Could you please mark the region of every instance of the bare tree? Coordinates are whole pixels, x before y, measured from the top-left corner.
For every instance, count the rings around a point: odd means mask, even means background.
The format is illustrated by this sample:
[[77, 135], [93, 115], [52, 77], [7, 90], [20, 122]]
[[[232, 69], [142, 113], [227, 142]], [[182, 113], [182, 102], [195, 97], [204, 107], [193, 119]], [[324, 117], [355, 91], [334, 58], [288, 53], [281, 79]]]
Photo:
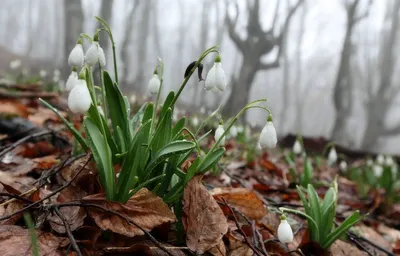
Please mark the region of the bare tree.
[[395, 55], [393, 52], [400, 29], [399, 22], [400, 1], [396, 0], [387, 5], [387, 13], [384, 21], [385, 25], [382, 34], [382, 42], [380, 48], [380, 61], [378, 69], [379, 69], [380, 75], [379, 83], [376, 89], [374, 89], [372, 84], [368, 88], [368, 100], [365, 102], [367, 110], [367, 123], [361, 146], [364, 148], [369, 148], [376, 147], [376, 143], [380, 136], [392, 136], [400, 133], [400, 123], [392, 127], [387, 127], [386, 122], [387, 114], [396, 96], [398, 96], [400, 89], [392, 85], [392, 80], [396, 59]]
[[[64, 0], [64, 10], [65, 24], [64, 22], [65, 30], [65, 34], [64, 55], [66, 59], [70, 52], [76, 43], [78, 35], [83, 31], [83, 24], [84, 18], [82, 9], [81, 0]], [[63, 71], [65, 77], [70, 71], [69, 66], [65, 65]]]
[[361, 0], [347, 0], [343, 2], [345, 8], [347, 21], [346, 30], [342, 48], [339, 66], [335, 84], [333, 98], [336, 115], [334, 126], [332, 133], [332, 139], [338, 142], [344, 142], [346, 138], [346, 132], [347, 120], [350, 116], [353, 108], [353, 98], [352, 100], [353, 85], [351, 81], [351, 75], [350, 66], [351, 58], [354, 48], [351, 40], [356, 24], [368, 15], [368, 8], [364, 14], [357, 16], [357, 11], [360, 1]]
[[[246, 33], [248, 37], [243, 40], [235, 30], [238, 18], [238, 7], [236, 4], [236, 17], [232, 20], [228, 13], [226, 15], [226, 21], [228, 28], [229, 36], [241, 53], [243, 57], [239, 73], [237, 80], [232, 81], [232, 88], [230, 96], [222, 111], [227, 115], [232, 115], [236, 113], [248, 102], [250, 89], [257, 72], [261, 70], [267, 70], [279, 67], [279, 62], [282, 52], [282, 44], [284, 35], [288, 29], [292, 16], [303, 1], [304, 0], [298, 0], [294, 6], [290, 8], [290, 10], [286, 17], [282, 28], [277, 35], [275, 35], [278, 11], [276, 13], [271, 28], [265, 32], [262, 28], [259, 17], [260, 1], [255, 0], [253, 4], [248, 3], [248, 16]], [[262, 56], [271, 53], [275, 47], [279, 48], [278, 53], [274, 61], [266, 64], [261, 61]]]

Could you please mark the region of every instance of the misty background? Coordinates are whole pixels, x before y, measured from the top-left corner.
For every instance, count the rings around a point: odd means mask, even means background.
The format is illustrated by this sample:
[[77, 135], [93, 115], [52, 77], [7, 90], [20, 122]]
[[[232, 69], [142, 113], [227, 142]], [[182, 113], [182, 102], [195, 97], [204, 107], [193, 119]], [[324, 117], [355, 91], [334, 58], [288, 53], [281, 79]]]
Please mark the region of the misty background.
[[[225, 116], [234, 116], [248, 101], [268, 97], [268, 107], [273, 111], [274, 121], [279, 136], [298, 133], [307, 136], [323, 136], [349, 148], [373, 152], [400, 153], [400, 124], [399, 97], [400, 87], [399, 36], [400, 0], [196, 0], [3, 0], [0, 12], [0, 72], [10, 72], [9, 63], [16, 59], [21, 59], [23, 71], [33, 74], [45, 69], [50, 74], [56, 69], [61, 70], [64, 81], [71, 71], [67, 64], [67, 58], [80, 33], [84, 32], [92, 36], [99, 25], [94, 18], [97, 14], [109, 23], [114, 34], [121, 88], [128, 94], [147, 95], [147, 83], [157, 62], [157, 56], [165, 61], [164, 96], [171, 90], [179, 88], [187, 65], [197, 59], [204, 50], [214, 45], [220, 45], [222, 64], [228, 79], [228, 88], [222, 93], [207, 92], [198, 83], [197, 76], [192, 77], [180, 100], [190, 113], [203, 106], [209, 111], [213, 110], [222, 102]], [[262, 127], [267, 117], [262, 111], [250, 110], [246, 118], [249, 125]], [[112, 50], [106, 34], [101, 33], [100, 44], [106, 52], [108, 69], [112, 71]], [[203, 78], [213, 64], [213, 55], [204, 60]]]

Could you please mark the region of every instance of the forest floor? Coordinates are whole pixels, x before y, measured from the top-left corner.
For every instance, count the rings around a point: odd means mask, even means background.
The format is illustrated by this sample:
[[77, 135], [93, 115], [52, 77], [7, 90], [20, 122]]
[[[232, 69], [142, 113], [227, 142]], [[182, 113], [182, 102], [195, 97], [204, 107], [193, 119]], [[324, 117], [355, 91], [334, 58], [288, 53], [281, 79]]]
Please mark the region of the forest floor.
[[[348, 173], [340, 171], [338, 167], [328, 167], [323, 157], [318, 164], [314, 163], [312, 181], [321, 198], [337, 175], [339, 191], [336, 220], [339, 224], [356, 209], [366, 216], [340, 240], [336, 241], [328, 251], [321, 251], [317, 244], [310, 242], [306, 220], [299, 215], [287, 214], [295, 235], [292, 244], [282, 244], [277, 238], [277, 229], [280, 222], [279, 206], [302, 210], [301, 201], [295, 189], [294, 179], [289, 170], [293, 167], [284, 159], [289, 149], [283, 147], [266, 152], [256, 151], [256, 143], [245, 143], [239, 139], [231, 138], [226, 143], [226, 152], [219, 164], [220, 173], [194, 177], [185, 188], [183, 199], [184, 209], [182, 219], [185, 230], [183, 238], [179, 237], [175, 223], [176, 217], [161, 199], [146, 189], [141, 189], [124, 205], [107, 201], [103, 197], [96, 169], [89, 154], [72, 155], [73, 137], [54, 113], [39, 104], [38, 97], [46, 98], [67, 118], [65, 99], [56, 93], [43, 92], [40, 87], [16, 85], [0, 90], [0, 256], [35, 255], [35, 250], [39, 249], [39, 255], [194, 255], [202, 253], [208, 255], [400, 255], [400, 204], [393, 204], [388, 208], [384, 189], [370, 189], [362, 195], [359, 182], [349, 179]], [[311, 155], [317, 152], [321, 155], [325, 143], [311, 138], [303, 144], [313, 146]], [[348, 169], [365, 164], [365, 158], [348, 154]], [[300, 176], [303, 171], [304, 157], [295, 157], [295, 167]], [[207, 147], [213, 143], [213, 135], [208, 140], [202, 147]], [[79, 129], [80, 118], [75, 116], [75, 124]], [[282, 145], [291, 145], [295, 140], [287, 140]], [[190, 162], [181, 167], [186, 170]]]

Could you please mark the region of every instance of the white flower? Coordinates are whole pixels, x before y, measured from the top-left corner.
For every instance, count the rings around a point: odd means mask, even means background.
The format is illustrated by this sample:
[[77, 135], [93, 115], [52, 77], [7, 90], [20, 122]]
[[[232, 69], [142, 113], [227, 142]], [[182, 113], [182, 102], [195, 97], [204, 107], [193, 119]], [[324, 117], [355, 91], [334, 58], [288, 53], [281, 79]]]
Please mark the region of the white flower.
[[133, 106], [136, 102], [137, 100], [137, 98], [136, 94], [132, 94], [130, 97], [130, 102]]
[[347, 170], [347, 162], [345, 161], [341, 161], [339, 165], [339, 167], [342, 172], [346, 172]]
[[[223, 127], [224, 126], [220, 124], [216, 130], [215, 132], [215, 136], [214, 136], [216, 143], [219, 140], [225, 131]], [[225, 138], [224, 136], [221, 140], [219, 145], [224, 145], [225, 143]]]
[[383, 172], [383, 167], [381, 165], [377, 164], [376, 164], [374, 165], [373, 166], [373, 171], [376, 177], [381, 177]]
[[368, 159], [366, 163], [367, 165], [367, 166], [371, 167], [373, 164], [373, 160], [372, 159]]
[[78, 75], [76, 71], [72, 71], [67, 80], [66, 85], [66, 89], [67, 91], [71, 91], [73, 88], [78, 82]]
[[86, 52], [85, 56], [85, 60], [87, 64], [92, 65], [96, 64], [99, 60], [99, 49], [98, 42], [94, 41], [93, 41], [91, 45], [87, 51]]
[[43, 78], [47, 76], [47, 71], [45, 70], [40, 70], [39, 75], [42, 79]]
[[14, 60], [9, 63], [10, 68], [14, 70], [19, 68], [21, 65], [21, 60], [17, 59]]
[[60, 79], [60, 77], [58, 76], [53, 76], [53, 79], [52, 79], [54, 83], [58, 83]]
[[59, 77], [61, 73], [60, 72], [58, 69], [55, 69], [53, 73], [54, 78], [55, 77]]
[[390, 166], [392, 166], [394, 163], [394, 161], [392, 157], [390, 156], [386, 156], [385, 161], [385, 165]]
[[299, 155], [302, 151], [302, 146], [299, 140], [296, 139], [296, 140], [293, 146], [293, 152], [297, 155]]
[[221, 66], [220, 58], [221, 57], [217, 56], [213, 66], [209, 71], [206, 78], [205, 83], [205, 87], [207, 90], [220, 91], [224, 91], [226, 87], [227, 83], [225, 73]]
[[82, 44], [77, 43], [70, 53], [69, 57], [68, 58], [68, 64], [71, 66], [75, 66], [79, 67], [83, 66], [84, 62], [84, 54]]
[[327, 159], [328, 166], [333, 166], [337, 161], [337, 154], [335, 148], [336, 147], [332, 147], [328, 155], [328, 161]]
[[91, 97], [85, 81], [80, 79], [76, 85], [74, 86], [69, 95], [68, 100], [68, 106], [72, 113], [80, 113], [82, 114], [87, 112], [90, 107], [91, 103]]
[[235, 136], [236, 138], [238, 134], [238, 130], [236, 126], [234, 124], [230, 129], [230, 133], [231, 137], [235, 138]]
[[204, 115], [206, 111], [205, 107], [203, 105], [200, 109], [200, 113]]
[[150, 93], [150, 94], [154, 95], [158, 93], [160, 86], [161, 83], [159, 78], [157, 74], [154, 74], [152, 78], [150, 80], [148, 84], [148, 89]]
[[281, 221], [278, 227], [277, 234], [280, 241], [280, 242], [285, 243], [291, 243], [293, 240], [293, 232], [291, 227], [287, 221], [286, 219], [281, 219]]
[[199, 120], [196, 116], [191, 119], [191, 123], [193, 127], [197, 127], [199, 123]]
[[398, 170], [398, 166], [395, 162], [392, 166], [391, 164], [391, 171], [394, 178], [395, 180], [397, 175]]
[[275, 128], [272, 121], [267, 121], [266, 125], [264, 127], [261, 132], [259, 139], [259, 144], [260, 144], [262, 148], [273, 148], [276, 146], [277, 142], [277, 136]]
[[104, 68], [106, 65], [106, 59], [104, 51], [102, 47], [98, 46], [99, 56], [99, 62], [102, 68]]
[[383, 155], [381, 154], [379, 154], [376, 159], [377, 163], [381, 165], [385, 163], [384, 162], [385, 160]]
[[242, 125], [238, 126], [237, 129], [238, 133], [243, 133], [243, 129], [244, 129]]

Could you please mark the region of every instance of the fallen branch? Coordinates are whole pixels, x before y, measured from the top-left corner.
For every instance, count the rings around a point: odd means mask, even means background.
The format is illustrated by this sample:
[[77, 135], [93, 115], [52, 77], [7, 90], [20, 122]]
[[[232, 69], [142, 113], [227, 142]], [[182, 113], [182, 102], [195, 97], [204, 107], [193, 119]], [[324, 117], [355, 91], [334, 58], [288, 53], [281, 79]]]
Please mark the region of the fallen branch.
[[78, 256], [82, 256], [82, 254], [73, 235], [69, 224], [67, 220], [64, 215], [60, 212], [59, 208], [55, 207], [54, 210], [56, 214], [62, 221], [65, 227], [66, 232], [68, 236], [72, 246], [74, 248], [77, 255]]

